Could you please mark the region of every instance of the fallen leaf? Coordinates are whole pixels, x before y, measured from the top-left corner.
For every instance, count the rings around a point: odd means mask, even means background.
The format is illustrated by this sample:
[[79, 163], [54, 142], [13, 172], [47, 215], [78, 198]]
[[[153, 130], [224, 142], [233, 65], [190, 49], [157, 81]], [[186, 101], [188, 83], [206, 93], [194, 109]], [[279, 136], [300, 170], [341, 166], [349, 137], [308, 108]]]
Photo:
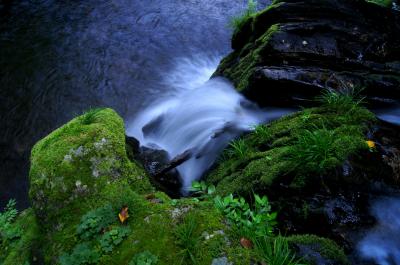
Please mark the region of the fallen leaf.
[[240, 244], [241, 244], [243, 248], [249, 249], [253, 247], [253, 245], [252, 241], [246, 238], [242, 237], [240, 240]]
[[118, 215], [120, 222], [123, 223], [127, 220], [129, 216], [128, 211], [128, 207], [124, 206], [121, 210], [119, 214]]

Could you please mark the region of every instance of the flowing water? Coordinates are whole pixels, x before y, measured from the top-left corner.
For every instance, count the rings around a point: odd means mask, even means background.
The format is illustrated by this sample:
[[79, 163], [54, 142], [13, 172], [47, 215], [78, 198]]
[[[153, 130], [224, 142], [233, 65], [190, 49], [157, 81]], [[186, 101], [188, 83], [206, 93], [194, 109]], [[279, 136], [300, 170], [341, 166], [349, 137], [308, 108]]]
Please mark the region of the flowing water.
[[376, 226], [368, 232], [364, 239], [359, 244], [358, 249], [361, 257], [380, 265], [400, 265], [400, 197], [393, 197], [391, 198], [384, 198], [377, 201], [373, 204], [371, 212], [377, 220]]
[[285, 115], [290, 110], [282, 109], [274, 109], [262, 110], [247, 100], [237, 92], [229, 81], [219, 78], [209, 79], [219, 62], [217, 57], [214, 61], [199, 57], [195, 60], [177, 62], [177, 67], [167, 74], [165, 80], [166, 86], [175, 88], [170, 92], [164, 94], [163, 98], [156, 102], [138, 115], [138, 117], [129, 123], [127, 134], [138, 139], [143, 146], [159, 148], [168, 152], [170, 159], [188, 150], [192, 151], [192, 158], [177, 168], [182, 178], [183, 192], [187, 191], [193, 181], [198, 180], [213, 163], [221, 151], [227, 146], [228, 142], [242, 133], [251, 130], [255, 125]]
[[[20, 208], [28, 206], [27, 193], [30, 149], [36, 141], [88, 108], [104, 106], [113, 108], [126, 119], [134, 118], [139, 111], [154, 101], [160, 100], [168, 92], [188, 84], [188, 79], [196, 75], [201, 82], [215, 69], [216, 60], [229, 53], [231, 30], [228, 26], [229, 19], [243, 10], [248, 0], [76, 0], [72, 1], [50, 0], [0, 0], [0, 182], [0, 208], [10, 198], [16, 198]], [[188, 75], [167, 75], [182, 64], [196, 66], [199, 57], [204, 61], [213, 61], [213, 65], [206, 72], [200, 65], [198, 70], [194, 66]], [[197, 87], [199, 82], [192, 79], [189, 86]], [[268, 0], [258, 2], [261, 8], [267, 4]]]

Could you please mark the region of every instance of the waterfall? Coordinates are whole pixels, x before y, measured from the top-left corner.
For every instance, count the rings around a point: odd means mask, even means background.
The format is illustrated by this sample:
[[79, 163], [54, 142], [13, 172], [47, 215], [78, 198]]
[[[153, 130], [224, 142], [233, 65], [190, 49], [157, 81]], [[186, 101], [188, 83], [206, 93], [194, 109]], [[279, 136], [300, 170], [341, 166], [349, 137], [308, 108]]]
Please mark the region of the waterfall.
[[170, 159], [188, 150], [192, 151], [192, 158], [177, 168], [180, 174], [184, 192], [190, 188], [192, 181], [198, 180], [213, 163], [222, 150], [228, 145], [230, 141], [244, 132], [251, 130], [257, 124], [279, 117], [288, 112], [287, 110], [262, 110], [238, 93], [230, 82], [220, 77], [209, 79], [219, 63], [219, 58], [211, 60], [198, 56], [196, 60], [183, 59], [176, 62], [176, 66], [165, 78], [165, 87], [171, 87], [171, 93], [157, 101], [137, 115], [136, 119], [129, 123], [127, 130], [128, 135], [132, 136], [139, 140], [142, 146], [155, 147], [167, 151]]

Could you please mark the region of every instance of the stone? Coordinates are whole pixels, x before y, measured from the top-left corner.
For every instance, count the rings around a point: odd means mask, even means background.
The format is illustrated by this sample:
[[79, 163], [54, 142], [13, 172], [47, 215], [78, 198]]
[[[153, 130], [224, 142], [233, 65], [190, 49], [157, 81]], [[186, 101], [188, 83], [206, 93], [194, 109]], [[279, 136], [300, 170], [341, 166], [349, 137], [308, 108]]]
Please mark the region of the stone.
[[233, 52], [222, 61], [214, 75], [221, 75], [233, 81], [236, 86], [245, 96], [263, 106], [279, 105], [292, 107], [295, 102], [304, 105], [314, 105], [313, 99], [325, 88], [335, 89], [364, 88], [363, 92], [371, 104], [387, 105], [390, 100], [399, 100], [400, 90], [400, 50], [395, 47], [400, 47], [400, 16], [398, 11], [361, 0], [312, 0], [308, 1], [292, 0], [283, 1], [277, 0], [268, 8], [252, 17], [237, 30], [232, 39]]

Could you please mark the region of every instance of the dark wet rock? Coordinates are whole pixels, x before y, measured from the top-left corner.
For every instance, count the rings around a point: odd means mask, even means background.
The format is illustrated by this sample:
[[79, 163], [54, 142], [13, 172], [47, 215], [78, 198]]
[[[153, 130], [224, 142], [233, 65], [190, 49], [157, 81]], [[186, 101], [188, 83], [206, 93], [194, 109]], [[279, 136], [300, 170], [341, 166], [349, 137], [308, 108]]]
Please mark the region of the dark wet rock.
[[158, 145], [141, 146], [138, 140], [132, 137], [126, 136], [127, 151], [130, 158], [140, 161], [150, 176], [150, 179], [157, 188], [165, 192], [172, 197], [180, 197], [181, 179], [177, 167], [191, 158], [193, 154], [192, 150], [188, 150], [171, 159], [170, 158], [168, 152], [162, 149]]
[[188, 160], [192, 157], [192, 151], [190, 150], [188, 150], [177, 156], [171, 160], [166, 164], [165, 164], [163, 168], [162, 168], [153, 175], [156, 178], [166, 174], [180, 165]]
[[295, 102], [305, 105], [325, 88], [337, 89], [363, 87], [369, 99], [398, 99], [400, 84], [400, 52], [398, 48], [400, 44], [400, 17], [397, 11], [360, 0], [313, 0], [307, 1], [290, 0], [286, 1], [277, 1], [270, 7], [247, 21], [241, 28], [236, 31], [232, 39], [233, 52], [223, 60], [215, 74], [224, 76], [232, 80], [240, 91], [249, 98], [263, 105], [289, 105]]
[[399, 183], [400, 181], [400, 137], [399, 139], [400, 126], [381, 121], [379, 126], [376, 127], [371, 136], [377, 142], [378, 150], [382, 160], [386, 167], [389, 167], [392, 172], [392, 182]]
[[130, 160], [134, 160], [138, 158], [138, 154], [140, 153], [140, 143], [136, 138], [129, 136], [126, 135], [125, 138], [126, 148], [128, 157]]
[[159, 147], [155, 145], [151, 145], [153, 146], [144, 146], [140, 147], [140, 155], [141, 159], [140, 160], [142, 161], [145, 168], [149, 173], [150, 175], [154, 175], [169, 162], [169, 156], [167, 152]]
[[334, 261], [328, 259], [322, 256], [320, 252], [316, 250], [309, 246], [300, 244], [296, 244], [297, 250], [297, 255], [307, 260], [311, 260], [313, 261], [315, 265], [342, 265]]
[[170, 166], [170, 159], [168, 154], [166, 151], [155, 145], [149, 147], [144, 146], [140, 147], [140, 151], [138, 155], [138, 160], [141, 161], [144, 167], [149, 174], [152, 182], [157, 188], [165, 192], [169, 195], [173, 197], [178, 197], [180, 194], [179, 190], [181, 186], [179, 173], [174, 167], [170, 167], [169, 170], [164, 170]]

